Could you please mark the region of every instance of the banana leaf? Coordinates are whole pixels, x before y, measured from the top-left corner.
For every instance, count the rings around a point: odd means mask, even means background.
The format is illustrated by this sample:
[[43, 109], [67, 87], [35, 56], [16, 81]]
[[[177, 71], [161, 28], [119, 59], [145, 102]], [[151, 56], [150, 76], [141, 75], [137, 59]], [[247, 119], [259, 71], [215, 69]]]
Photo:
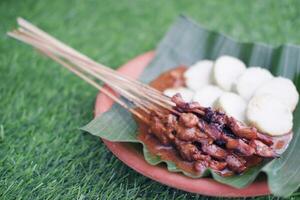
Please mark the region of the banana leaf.
[[[222, 34], [212, 31], [207, 30], [192, 20], [184, 16], [180, 16], [170, 28], [156, 49], [156, 56], [144, 71], [140, 78], [144, 82], [148, 83], [163, 72], [182, 64], [189, 66], [199, 60], [204, 59], [209, 59], [214, 60], [224, 54], [236, 57], [244, 61], [247, 66], [260, 66], [269, 69], [275, 76], [283, 76], [293, 80], [299, 92], [300, 86], [299, 72], [300, 70], [300, 47], [288, 44], [275, 47], [263, 44], [255, 43], [242, 43]], [[253, 182], [260, 173], [266, 173], [268, 178], [268, 184], [272, 193], [277, 196], [289, 196], [300, 187], [300, 156], [298, 152], [300, 149], [299, 127], [300, 129], [300, 108], [298, 106], [294, 113], [294, 128], [293, 126], [294, 137], [289, 147], [281, 157], [268, 163], [264, 163], [256, 167], [249, 170], [242, 175], [230, 177], [221, 177], [209, 170], [206, 175], [210, 173], [215, 180], [224, 184], [239, 188], [244, 187]], [[141, 143], [136, 138], [137, 130], [137, 126], [134, 120], [128, 112], [118, 105], [114, 105], [111, 109], [102, 115], [94, 119], [81, 129], [94, 135], [111, 141]], [[175, 172], [181, 172], [188, 176], [192, 176], [176, 167], [174, 163], [162, 160], [157, 156], [151, 155], [143, 144], [143, 152], [146, 161], [153, 165], [156, 165], [162, 162], [166, 163], [168, 170]]]

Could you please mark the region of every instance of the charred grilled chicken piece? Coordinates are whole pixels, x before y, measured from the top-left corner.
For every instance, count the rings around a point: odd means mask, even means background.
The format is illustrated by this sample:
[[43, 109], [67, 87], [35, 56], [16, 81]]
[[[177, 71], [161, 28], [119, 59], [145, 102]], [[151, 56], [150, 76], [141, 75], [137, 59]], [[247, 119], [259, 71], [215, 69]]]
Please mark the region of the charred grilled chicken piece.
[[197, 102], [188, 103], [184, 102], [180, 95], [177, 94], [171, 98], [176, 105], [174, 108], [181, 114], [164, 113], [155, 111], [150, 115], [150, 127], [149, 132], [155, 136], [163, 145], [171, 145], [176, 149], [183, 160], [194, 163], [194, 167], [197, 171], [202, 172], [209, 168], [222, 175], [229, 175], [233, 172], [237, 174], [244, 172], [251, 165], [249, 160], [255, 160], [258, 164], [262, 158], [272, 158], [278, 156], [272, 148], [273, 141], [272, 137], [261, 134], [255, 128], [247, 127], [233, 118], [228, 116], [221, 112], [202, 107]]

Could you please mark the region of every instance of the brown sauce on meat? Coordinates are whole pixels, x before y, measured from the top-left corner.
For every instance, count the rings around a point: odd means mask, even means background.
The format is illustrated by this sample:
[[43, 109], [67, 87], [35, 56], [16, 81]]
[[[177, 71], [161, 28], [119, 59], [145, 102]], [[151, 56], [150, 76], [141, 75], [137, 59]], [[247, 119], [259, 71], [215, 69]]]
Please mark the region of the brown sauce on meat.
[[138, 139], [142, 141], [146, 144], [148, 150], [154, 155], [159, 156], [162, 160], [173, 161], [178, 167], [191, 174], [197, 175], [200, 173], [196, 171], [195, 171], [193, 166], [193, 162], [188, 162], [183, 160], [180, 156], [177, 151], [173, 146], [169, 145], [162, 145], [153, 135], [149, 134], [147, 134], [148, 127], [140, 123]]
[[[195, 164], [195, 161], [190, 162], [183, 159], [176, 148], [172, 145], [167, 144], [163, 144], [155, 135], [149, 133], [149, 126], [138, 121], [139, 127], [138, 139], [144, 143], [151, 154], [158, 156], [163, 160], [171, 161], [175, 163], [177, 167], [191, 174], [196, 175], [201, 174], [205, 167], [202, 169], [203, 166]], [[163, 91], [168, 88], [176, 87], [180, 87], [185, 85], [185, 81], [183, 75], [184, 71], [187, 69], [185, 66], [181, 66], [166, 72], [162, 74], [150, 83], [150, 85], [160, 91]], [[278, 137], [275, 139], [272, 147], [280, 154], [285, 150], [288, 144], [292, 137], [292, 134], [288, 134], [282, 137]], [[260, 163], [263, 159], [262, 157], [255, 155], [245, 157], [246, 163], [246, 168], [251, 167], [256, 165]], [[223, 176], [230, 176], [234, 173], [226, 168], [220, 171], [213, 170]]]
[[[196, 171], [193, 166], [193, 162], [188, 162], [183, 160], [180, 156], [177, 151], [173, 146], [169, 145], [162, 145], [160, 141], [151, 134], [148, 134], [148, 126], [142, 123], [139, 123], [139, 130], [138, 139], [142, 141], [147, 147], [148, 151], [154, 155], [160, 156], [164, 160], [168, 160], [174, 162], [176, 166], [191, 174], [195, 175], [199, 175], [199, 172]], [[185, 82], [184, 79], [183, 74], [186, 69], [186, 66], [181, 66], [166, 72], [162, 74], [150, 83], [151, 86], [160, 91], [163, 91], [168, 88], [184, 86]]]

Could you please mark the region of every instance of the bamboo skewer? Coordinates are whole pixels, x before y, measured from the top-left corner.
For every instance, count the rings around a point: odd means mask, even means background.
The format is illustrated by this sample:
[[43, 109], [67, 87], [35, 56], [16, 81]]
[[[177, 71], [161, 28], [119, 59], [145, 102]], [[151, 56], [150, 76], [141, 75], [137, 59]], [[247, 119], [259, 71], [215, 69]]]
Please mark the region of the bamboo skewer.
[[[84, 55], [72, 48], [66, 45], [50, 35], [31, 24], [25, 20], [21, 18], [18, 18], [18, 22], [20, 26], [29, 31], [34, 33], [48, 41], [69, 52], [81, 59], [82, 59], [98, 66], [100, 68], [97, 68], [98, 70], [102, 68], [104, 71], [106, 70], [116, 74], [117, 73], [113, 70], [101, 64], [96, 62]], [[139, 82], [135, 80], [120, 74], [117, 74], [118, 78], [123, 78], [124, 80], [133, 82], [139, 85], [142, 89], [145, 88], [150, 89], [146, 91], [149, 92], [153, 94], [160, 94], [159, 99], [164, 101], [170, 103], [170, 102], [169, 98], [165, 96], [161, 97], [161, 93], [158, 91], [152, 88], [147, 85], [142, 84]]]
[[[67, 64], [60, 59], [56, 56], [54, 57], [53, 53], [52, 55], [48, 52], [47, 51], [48, 49], [45, 50], [42, 45], [38, 45], [33, 42], [30, 40], [27, 40], [27, 42], [31, 41], [31, 42], [37, 48], [42, 52], [51, 58], [58, 62], [64, 66]], [[138, 105], [136, 106], [142, 107], [143, 110], [142, 103], [138, 103], [138, 99], [126, 91], [123, 91], [123, 92], [128, 99], [129, 100], [133, 102], [136, 102], [134, 103]], [[109, 81], [105, 78], [97, 74], [95, 75], [89, 68], [85, 68], [79, 65], [81, 69], [90, 74], [90, 75], [94, 75], [98, 78], [102, 80], [104, 80], [105, 83], [109, 83]], [[120, 91], [121, 89], [116, 85], [112, 85], [112, 86], [115, 90]], [[25, 41], [25, 38], [23, 37], [18, 37], [21, 38]], [[71, 68], [69, 64], [67, 69], [69, 69]], [[75, 74], [78, 75], [78, 73]], [[105, 93], [106, 94], [108, 91]], [[57, 60], [59, 59], [59, 61]], [[85, 78], [84, 80], [86, 80]], [[115, 100], [114, 98], [113, 100]], [[46, 52], [48, 53], [45, 53]]]
[[[166, 106], [168, 104], [174, 105], [169, 99], [168, 97], [162, 95], [161, 93], [154, 89], [135, 80], [134, 81], [133, 83], [137, 83], [141, 91], [145, 93], [145, 97], [149, 100], [151, 101], [156, 100], [159, 105], [168, 109], [172, 111], [171, 108]], [[96, 68], [92, 66], [89, 66], [95, 70], [104, 70], [103, 72], [107, 71], [112, 72], [112, 75], [115, 75], [116, 78], [122, 78], [121, 75], [118, 74], [114, 71], [100, 64], [93, 62], [95, 61], [89, 61], [98, 65], [98, 67]], [[26, 32], [26, 29], [20, 28], [19, 28], [19, 36], [20, 34], [21, 33], [27, 35], [29, 35], [32, 39], [33, 34], [31, 33]], [[60, 42], [56, 47], [63, 47], [69, 51], [67, 52], [73, 52], [76, 51], [70, 48], [71, 47], [66, 48], [63, 46], [67, 46]], [[83, 58], [84, 58], [85, 62], [87, 57], [77, 52], [73, 54], [80, 56], [78, 57]], [[57, 41], [56, 39], [52, 38], [51, 37], [51, 41]], [[124, 78], [126, 79], [123, 78], [123, 80], [128, 81], [128, 79]], [[47, 39], [48, 38], [52, 36], [47, 35]], [[41, 42], [45, 43], [48, 41], [43, 41]], [[23, 20], [18, 20], [23, 22], [25, 21]], [[44, 35], [47, 34], [43, 32]], [[18, 33], [18, 32], [14, 32], [14, 33]], [[167, 103], [167, 104], [163, 104], [163, 103]], [[25, 28], [28, 28], [28, 24], [27, 27]], [[23, 40], [25, 39], [22, 40], [25, 42], [27, 42]], [[36, 26], [35, 29], [37, 29]], [[48, 44], [51, 45], [51, 44], [52, 43]], [[162, 103], [159, 102], [162, 101]], [[146, 89], [146, 93], [145, 91]]]
[[[79, 71], [56, 56], [48, 52], [41, 50], [42, 53], [56, 61], [58, 63], [72, 72], [76, 75], [78, 76], [97, 89], [102, 92], [120, 105], [141, 119], [144, 118], [137, 111], [127, 106], [126, 103], [125, 103], [116, 96], [111, 93], [110, 91], [105, 88], [100, 86], [99, 84], [88, 77]], [[146, 121], [145, 119], [144, 121]]]
[[[153, 101], [160, 106], [172, 111], [172, 108], [163, 102], [157, 101], [157, 99], [155, 97], [153, 100], [154, 95], [156, 95], [157, 94], [147, 95], [148, 91], [147, 87], [143, 86], [141, 86], [145, 88], [141, 88], [137, 89], [135, 84], [134, 83], [126, 82], [128, 84], [124, 84], [123, 79], [119, 79], [119, 75], [108, 72], [104, 71], [106, 70], [100, 70], [102, 69], [98, 67], [90, 66], [90, 65], [85, 63], [85, 62], [78, 59], [74, 59], [70, 58], [70, 55], [69, 55], [64, 52], [64, 56], [66, 56], [70, 59], [70, 63], [71, 62], [79, 66], [79, 67], [83, 66], [97, 72], [99, 72], [100, 73], [96, 75], [100, 79], [104, 81], [106, 81], [107, 84], [109, 84], [106, 78], [108, 78], [112, 77], [111, 75], [113, 75], [112, 81], [117, 82], [125, 85], [122, 85], [133, 92], [139, 91], [140, 92], [144, 92], [144, 98], [148, 99], [149, 101]], [[107, 77], [105, 77], [99, 74], [104, 74], [103, 73], [107, 74]], [[157, 92], [159, 91], [154, 90], [152, 88], [150, 89], [154, 91]], [[160, 97], [163, 95], [159, 94], [158, 97]], [[127, 80], [125, 79], [125, 81], [129, 81]], [[111, 86], [114, 87], [116, 86]], [[138, 90], [141, 89], [143, 90]]]
[[[108, 77], [105, 77], [100, 74], [95, 74], [85, 63], [81, 63], [73, 59], [71, 61], [72, 63], [77, 65], [80, 69], [93, 76], [103, 81], [108, 85], [114, 81], [116, 80], [109, 80]], [[16, 34], [21, 34], [18, 32], [14, 32], [14, 35], [10, 34], [11, 35], [14, 37], [17, 37], [23, 41], [33, 45], [41, 51], [53, 51], [53, 49], [48, 46], [42, 45], [44, 44], [39, 44], [35, 41], [29, 38], [24, 37], [23, 35], [16, 36]], [[110, 84], [112, 85], [110, 86], [118, 92], [123, 93], [123, 97], [124, 96], [129, 100], [132, 102], [135, 102], [135, 104], [140, 101], [139, 105], [137, 106], [145, 105], [145, 103], [144, 103], [134, 96], [125, 90], [124, 90], [121, 88], [116, 84]], [[146, 106], [151, 107], [148, 103]], [[154, 109], [153, 106], [152, 109]]]
[[174, 104], [169, 98], [153, 88], [147, 85], [133, 79], [120, 74], [113, 70], [101, 64], [96, 62], [72, 48], [68, 46], [21, 18], [18, 18], [19, 29], [8, 33], [8, 35], [34, 47], [44, 54], [60, 64], [94, 87], [98, 89], [120, 105], [145, 122], [147, 122], [147, 119], [134, 109], [132, 108], [125, 102], [120, 99], [110, 91], [100, 86], [97, 82], [90, 78], [91, 77], [102, 81], [128, 100], [134, 105], [148, 114], [153, 110], [166, 109], [178, 115], [178, 112], [173, 109]]
[[[74, 58], [78, 57], [83, 59], [85, 61], [89, 60], [88, 61], [92, 63], [97, 65], [97, 67], [95, 67], [87, 65], [84, 67], [91, 68], [97, 71], [97, 72], [106, 73], [110, 73], [107, 75], [113, 75], [115, 78], [120, 79], [124, 81], [127, 81], [127, 85], [131, 85], [135, 86], [135, 90], [137, 90], [136, 86], [140, 87], [138, 89], [139, 92], [144, 92], [144, 97], [160, 106], [169, 110], [172, 112], [176, 113], [177, 112], [171, 108], [175, 105], [171, 102], [169, 98], [163, 95], [158, 91], [150, 87], [135, 80], [130, 80], [125, 77], [125, 78], [115, 72], [115, 71], [108, 68], [88, 58], [82, 54], [71, 48], [60, 42], [56, 39], [44, 32], [35, 27], [24, 20], [22, 19], [18, 19], [21, 23], [26, 25], [25, 29], [21, 28], [19, 30], [22, 34], [27, 35], [28, 35], [32, 38], [34, 38], [33, 34], [30, 32], [31, 33], [26, 32], [26, 28], [37, 32], [40, 36], [53, 42], [57, 43], [56, 49], [57, 48], [65, 48], [62, 50], [67, 50], [67, 53], [72, 52], [72, 56], [77, 55]], [[47, 41], [42, 41], [43, 44], [49, 42]], [[49, 46], [53, 45], [52, 43], [48, 43]], [[70, 62], [74, 62], [73, 58]], [[86, 63], [81, 63], [84, 64]]]

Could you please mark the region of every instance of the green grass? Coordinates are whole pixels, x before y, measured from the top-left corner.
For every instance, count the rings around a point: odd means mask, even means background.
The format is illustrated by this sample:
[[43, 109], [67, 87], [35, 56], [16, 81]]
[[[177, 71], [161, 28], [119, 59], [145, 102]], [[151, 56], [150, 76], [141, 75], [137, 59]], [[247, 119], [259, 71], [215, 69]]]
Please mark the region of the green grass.
[[[191, 199], [207, 199], [208, 197], [191, 194], [167, 187], [142, 176], [126, 166], [112, 155], [98, 138], [81, 132], [78, 128], [86, 124], [93, 116], [93, 105], [97, 91], [92, 88], [51, 61], [41, 56], [28, 47], [7, 37], [4, 33], [16, 27], [15, 18], [21, 16], [33, 22], [77, 49], [109, 66], [116, 68], [138, 54], [154, 49], [176, 16], [183, 13], [193, 18], [207, 28], [223, 32], [239, 40], [263, 42], [275, 45], [286, 43], [300, 44], [299, 30], [300, 20], [299, 15], [300, 1], [235, 1], [231, 0], [221, 1], [189, 1], [185, 0], [175, 1], [108, 1], [69, 1], [1, 0], [0, 5], [0, 199]], [[293, 195], [290, 199], [299, 199], [299, 192]], [[272, 199], [275, 197], [269, 196], [265, 199]]]

